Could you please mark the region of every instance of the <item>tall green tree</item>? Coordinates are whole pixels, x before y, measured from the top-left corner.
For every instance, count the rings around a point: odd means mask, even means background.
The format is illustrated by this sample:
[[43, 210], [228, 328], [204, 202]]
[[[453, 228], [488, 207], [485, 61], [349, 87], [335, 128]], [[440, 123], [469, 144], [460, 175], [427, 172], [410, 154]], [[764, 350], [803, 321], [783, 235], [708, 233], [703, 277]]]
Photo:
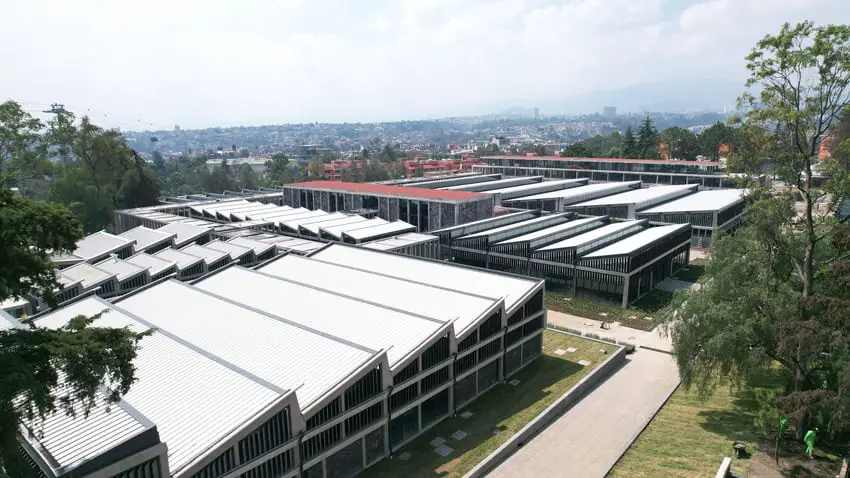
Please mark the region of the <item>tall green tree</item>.
[[638, 151], [636, 139], [630, 126], [625, 129], [623, 140], [622, 153], [624, 158], [634, 158], [638, 157]]
[[720, 154], [721, 146], [727, 144], [733, 144], [735, 137], [735, 131], [729, 126], [722, 122], [718, 122], [713, 125], [702, 132], [699, 136], [699, 146], [700, 154], [711, 160], [716, 161], [720, 159]]
[[23, 194], [44, 197], [47, 191], [48, 184], [46, 179], [51, 173], [53, 167], [47, 159], [47, 148], [42, 136], [43, 123], [23, 110], [19, 104], [13, 101], [6, 101], [0, 105], [0, 177], [4, 178], [0, 187], [18, 187]]
[[50, 199], [70, 206], [80, 219], [87, 233], [106, 228], [112, 221], [113, 209], [153, 205], [157, 202], [161, 187], [161, 182], [151, 166], [143, 161], [127, 144], [123, 136], [117, 131], [103, 129], [91, 123], [86, 116], [76, 125], [71, 114], [60, 114], [53, 123], [45, 136], [45, 140], [64, 160], [56, 166], [50, 190]]
[[241, 188], [255, 189], [261, 185], [261, 180], [249, 164], [242, 164], [239, 168], [239, 184]]
[[850, 430], [850, 259], [850, 225], [838, 222], [830, 213], [839, 192], [848, 190], [847, 173], [834, 174], [823, 186], [813, 181], [813, 170], [821, 137], [833, 128], [841, 111], [850, 103], [850, 25], [817, 27], [806, 22], [793, 26], [785, 24], [776, 35], [768, 35], [759, 42], [747, 58], [748, 86], [759, 92], [741, 98], [747, 108], [746, 127], [761, 128], [771, 137], [771, 159], [776, 165], [777, 176], [794, 187], [802, 199], [802, 213], [798, 213], [792, 196], [775, 196], [754, 190], [744, 229], [717, 242], [702, 288], [677, 295], [674, 317], [667, 318], [683, 382], [709, 393], [716, 381], [727, 379], [747, 383], [779, 365], [787, 386], [774, 404], [796, 421], [798, 432], [814, 420], [833, 434]]
[[580, 158], [583, 157], [595, 157], [595, 154], [587, 148], [583, 142], [577, 142], [567, 146], [561, 153], [561, 156], [566, 157]]
[[[54, 413], [86, 415], [98, 401], [117, 402], [135, 381], [134, 361], [139, 341], [147, 334], [135, 333], [126, 328], [114, 329], [92, 326], [96, 317], [75, 317], [66, 327], [56, 330], [33, 327], [0, 331], [0, 477], [14, 478], [31, 476], [31, 471], [18, 454], [17, 435], [21, 425], [37, 436], [40, 431], [38, 422]], [[32, 294], [43, 296], [51, 304], [56, 303], [52, 291], [59, 287], [48, 253], [70, 251], [82, 234], [82, 228], [72, 213], [64, 207], [16, 195], [6, 188], [0, 188], [0, 260], [0, 300]]]
[[639, 128], [636, 143], [636, 157], [644, 159], [658, 159], [658, 154], [657, 147], [659, 140], [659, 134], [651, 119], [647, 116]]
[[686, 129], [678, 127], [672, 127], [663, 131], [660, 135], [660, 141], [664, 143], [670, 159], [689, 160], [695, 160], [698, 154], [699, 149], [697, 136], [690, 131]]

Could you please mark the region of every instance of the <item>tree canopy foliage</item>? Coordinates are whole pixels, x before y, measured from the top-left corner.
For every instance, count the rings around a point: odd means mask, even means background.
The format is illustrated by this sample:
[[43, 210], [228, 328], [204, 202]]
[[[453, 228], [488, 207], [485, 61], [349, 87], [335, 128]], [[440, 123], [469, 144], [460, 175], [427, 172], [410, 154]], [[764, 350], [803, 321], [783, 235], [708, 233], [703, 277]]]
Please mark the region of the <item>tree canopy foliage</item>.
[[[779, 178], [794, 188], [789, 195], [782, 191], [753, 190], [743, 229], [716, 242], [701, 289], [677, 294], [674, 314], [667, 318], [683, 382], [708, 394], [719, 380], [730, 380], [746, 385], [768, 369], [781, 366], [787, 385], [773, 405], [796, 421], [798, 432], [813, 422], [836, 434], [850, 429], [850, 225], [838, 221], [832, 213], [839, 196], [849, 193], [847, 171], [826, 160], [818, 165], [827, 178], [824, 182], [813, 181], [821, 139], [835, 128], [840, 114], [850, 105], [850, 25], [817, 27], [807, 22], [793, 26], [785, 24], [778, 33], [761, 39], [746, 60], [750, 76], [747, 85], [759, 93], [743, 95], [741, 104], [748, 108], [740, 129], [746, 133], [753, 155], [747, 168], [758, 169], [757, 161], [771, 159]], [[803, 200], [795, 204], [796, 194]]]
[[[57, 330], [50, 330], [30, 325], [0, 332], [0, 476], [15, 478], [29, 476], [31, 472], [18, 454], [17, 435], [21, 424], [36, 437], [40, 432], [40, 422], [53, 413], [85, 415], [100, 401], [115, 403], [126, 392], [135, 380], [134, 360], [139, 341], [144, 335], [122, 328], [105, 328], [92, 325], [97, 318], [80, 316], [71, 320], [67, 326]], [[68, 252], [82, 236], [82, 227], [72, 212], [62, 205], [31, 199], [11, 191], [7, 185], [13, 180], [0, 169], [0, 296], [0, 301], [13, 297], [36, 295], [55, 305], [53, 291], [58, 288], [54, 266], [47, 256], [50, 252]]]

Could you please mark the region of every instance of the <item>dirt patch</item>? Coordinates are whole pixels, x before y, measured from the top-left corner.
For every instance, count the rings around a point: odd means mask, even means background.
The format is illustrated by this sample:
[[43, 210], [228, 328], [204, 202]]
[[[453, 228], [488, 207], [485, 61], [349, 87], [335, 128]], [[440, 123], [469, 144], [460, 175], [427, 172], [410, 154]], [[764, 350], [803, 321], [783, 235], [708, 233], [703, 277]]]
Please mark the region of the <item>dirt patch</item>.
[[782, 478], [835, 477], [840, 470], [841, 463], [834, 456], [826, 455], [818, 450], [814, 455], [814, 460], [807, 459], [804, 455], [804, 448], [801, 444], [785, 441], [780, 444], [778, 466], [774, 454], [774, 443], [763, 442], [759, 445], [758, 450], [751, 456], [748, 478]]

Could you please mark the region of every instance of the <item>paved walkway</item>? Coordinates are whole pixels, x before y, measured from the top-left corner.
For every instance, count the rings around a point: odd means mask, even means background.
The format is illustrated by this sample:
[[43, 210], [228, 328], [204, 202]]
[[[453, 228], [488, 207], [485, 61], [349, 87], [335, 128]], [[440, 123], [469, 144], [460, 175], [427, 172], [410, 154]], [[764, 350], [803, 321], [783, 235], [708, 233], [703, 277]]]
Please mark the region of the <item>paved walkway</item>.
[[670, 355], [645, 349], [641, 349], [628, 357], [626, 364], [553, 423], [488, 475], [493, 478], [533, 477], [538, 478], [603, 478], [668, 398], [679, 380], [674, 358]]
[[625, 341], [643, 347], [647, 347], [668, 352], [672, 351], [672, 343], [669, 337], [665, 336], [659, 327], [650, 332], [634, 329], [623, 326], [616, 322], [612, 324], [610, 329], [601, 329], [601, 321], [586, 318], [559, 312], [548, 309], [547, 316], [547, 322], [552, 325], [579, 330], [583, 333], [592, 333], [602, 337], [610, 338], [619, 341]]

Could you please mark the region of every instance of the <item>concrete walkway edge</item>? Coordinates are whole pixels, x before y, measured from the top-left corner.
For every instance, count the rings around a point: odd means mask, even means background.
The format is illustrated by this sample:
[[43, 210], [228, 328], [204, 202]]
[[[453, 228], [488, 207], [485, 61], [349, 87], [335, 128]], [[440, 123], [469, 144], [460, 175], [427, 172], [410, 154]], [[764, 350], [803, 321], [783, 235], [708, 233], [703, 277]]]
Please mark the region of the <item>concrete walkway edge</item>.
[[[666, 404], [681, 384], [681, 381], [677, 381], [669, 390], [665, 399], [645, 422], [636, 433], [635, 432], [629, 441], [629, 444], [616, 459], [613, 463], [611, 463], [606, 472], [606, 477], [610, 472], [634, 444], [640, 436], [654, 419], [661, 410]], [[661, 353], [669, 353], [662, 351], [657, 351]]]
[[530, 422], [463, 476], [463, 478], [476, 478], [483, 477], [558, 418], [567, 410], [582, 400], [588, 392], [612, 376], [612, 372], [625, 361], [626, 351], [625, 347], [555, 329], [547, 329], [552, 331], [619, 347], [616, 351], [586, 376], [584, 377]]

